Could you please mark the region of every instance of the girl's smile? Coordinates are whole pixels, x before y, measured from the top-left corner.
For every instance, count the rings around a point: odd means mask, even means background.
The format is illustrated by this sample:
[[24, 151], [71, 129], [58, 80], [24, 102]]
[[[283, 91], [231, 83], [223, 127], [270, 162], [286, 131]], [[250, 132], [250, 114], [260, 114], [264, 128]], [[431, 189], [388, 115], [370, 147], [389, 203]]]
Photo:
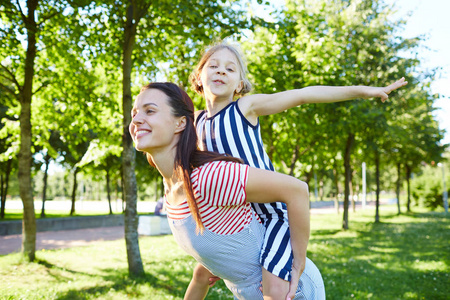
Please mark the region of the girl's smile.
[[241, 88], [242, 84], [238, 67], [238, 61], [234, 54], [229, 49], [222, 49], [213, 54], [204, 65], [200, 75], [200, 80], [202, 84], [206, 98], [207, 98], [213, 101], [218, 99], [222, 99], [226, 101], [232, 101], [234, 96], [235, 92]]

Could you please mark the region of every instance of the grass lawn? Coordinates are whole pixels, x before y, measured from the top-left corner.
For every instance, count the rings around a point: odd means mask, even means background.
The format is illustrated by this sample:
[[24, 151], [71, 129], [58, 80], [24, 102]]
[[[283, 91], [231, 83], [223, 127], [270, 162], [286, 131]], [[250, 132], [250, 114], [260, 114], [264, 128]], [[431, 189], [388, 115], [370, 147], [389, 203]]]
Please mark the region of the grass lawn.
[[[311, 216], [311, 238], [308, 255], [317, 265], [321, 271], [324, 279], [328, 299], [449, 299], [450, 291], [450, 218], [442, 212], [432, 213], [415, 208], [416, 213], [396, 216], [396, 208], [391, 205], [381, 208], [381, 223], [373, 224], [374, 212], [372, 208], [350, 214], [350, 229], [346, 231], [341, 230], [342, 215], [328, 214]], [[29, 264], [22, 262], [19, 254], [0, 256], [0, 299], [182, 299], [190, 278], [195, 262], [181, 251], [170, 236], [140, 237], [140, 247], [146, 275], [137, 279], [129, 279], [128, 274], [124, 241], [100, 242], [93, 246], [59, 250], [45, 250], [37, 252], [38, 262]], [[234, 299], [221, 281], [209, 293], [207, 299]]]

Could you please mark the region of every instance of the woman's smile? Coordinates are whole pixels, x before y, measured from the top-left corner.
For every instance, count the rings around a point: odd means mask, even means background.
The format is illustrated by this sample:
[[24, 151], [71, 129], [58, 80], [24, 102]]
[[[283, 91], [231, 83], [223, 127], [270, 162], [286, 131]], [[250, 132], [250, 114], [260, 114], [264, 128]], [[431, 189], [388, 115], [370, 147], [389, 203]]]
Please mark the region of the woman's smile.
[[130, 125], [130, 133], [136, 145], [136, 149], [140, 151], [151, 152], [155, 149], [170, 147], [175, 143], [175, 135], [178, 118], [173, 116], [171, 108], [168, 104], [168, 96], [156, 89], [149, 89], [140, 93], [137, 98], [132, 113], [133, 120]]
[[138, 139], [152, 132], [151, 130], [144, 130], [140, 129], [136, 131], [135, 134], [135, 139]]

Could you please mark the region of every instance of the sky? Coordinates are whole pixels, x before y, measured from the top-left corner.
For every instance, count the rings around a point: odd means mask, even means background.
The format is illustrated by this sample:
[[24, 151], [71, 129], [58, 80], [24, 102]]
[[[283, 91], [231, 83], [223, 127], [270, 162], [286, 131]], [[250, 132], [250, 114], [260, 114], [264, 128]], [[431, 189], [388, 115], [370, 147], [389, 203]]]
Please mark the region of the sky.
[[[389, 5], [395, 4], [397, 11], [395, 17], [402, 18], [407, 20], [404, 30], [400, 33], [403, 37], [408, 38], [414, 37], [420, 35], [425, 35], [426, 39], [423, 43], [424, 47], [420, 48], [419, 56], [421, 59], [421, 65], [425, 68], [441, 67], [440, 76], [432, 83], [431, 88], [433, 93], [441, 94], [439, 98], [434, 105], [437, 109], [434, 114], [439, 122], [441, 128], [447, 131], [441, 143], [450, 143], [450, 14], [450, 0], [384, 0]], [[412, 12], [411, 16], [408, 17], [408, 12]]]

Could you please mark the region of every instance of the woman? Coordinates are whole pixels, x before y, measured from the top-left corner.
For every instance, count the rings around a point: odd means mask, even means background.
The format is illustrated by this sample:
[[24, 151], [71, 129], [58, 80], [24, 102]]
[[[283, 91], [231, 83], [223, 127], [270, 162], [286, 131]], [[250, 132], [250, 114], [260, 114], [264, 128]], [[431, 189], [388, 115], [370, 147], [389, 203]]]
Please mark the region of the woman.
[[193, 122], [194, 114], [193, 103], [187, 94], [176, 85], [169, 83], [152, 83], [143, 88], [137, 98], [132, 113], [133, 120], [129, 128], [137, 150], [145, 152], [149, 163], [157, 168], [164, 178], [166, 190], [166, 203], [170, 225], [177, 243], [188, 253], [215, 275], [221, 277], [237, 299], [261, 299], [264, 295], [260, 290], [260, 283], [266, 271], [262, 269], [258, 259], [265, 231], [258, 217], [251, 208], [250, 202], [266, 203], [277, 201], [285, 202], [288, 209], [292, 248], [294, 252], [292, 279], [289, 286], [282, 290], [264, 290], [265, 297], [289, 299], [324, 299], [325, 295], [322, 278], [319, 271], [300, 249], [306, 249], [305, 244], [309, 238], [309, 213], [307, 184], [289, 176], [240, 164], [237, 159], [210, 152], [205, 152], [197, 150], [197, 138]]

